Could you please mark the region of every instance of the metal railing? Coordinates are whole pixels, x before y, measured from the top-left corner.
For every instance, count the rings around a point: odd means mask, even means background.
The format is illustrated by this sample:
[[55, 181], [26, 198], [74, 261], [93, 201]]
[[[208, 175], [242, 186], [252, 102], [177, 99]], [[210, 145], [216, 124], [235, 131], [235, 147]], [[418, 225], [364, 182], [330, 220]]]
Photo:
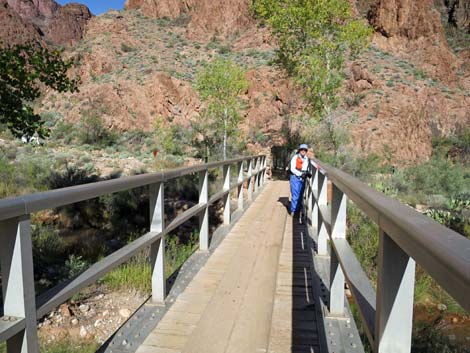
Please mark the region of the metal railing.
[[[466, 310], [470, 312], [470, 240], [451, 230], [409, 207], [380, 193], [351, 176], [317, 160], [311, 160], [314, 172], [312, 177], [306, 186], [304, 196], [305, 209], [314, 229], [317, 233], [317, 243], [318, 255], [330, 256], [330, 298], [328, 302], [328, 316], [343, 316], [345, 312], [345, 281], [357, 306], [365, 332], [374, 352], [387, 353], [409, 353], [411, 348], [415, 271], [416, 262]], [[377, 285], [376, 292], [346, 239], [347, 221], [347, 198], [354, 202], [360, 209], [379, 226], [379, 237]], [[328, 195], [328, 180], [332, 181], [332, 195]]]
[[[69, 299], [78, 292], [96, 281], [110, 271], [128, 260], [146, 247], [150, 246], [152, 301], [163, 304], [166, 294], [166, 284], [164, 263], [165, 251], [165, 235], [193, 217], [199, 216], [199, 246], [202, 251], [209, 250], [209, 206], [222, 199], [224, 204], [223, 220], [225, 225], [231, 223], [230, 192], [237, 189], [238, 209], [244, 210], [244, 183], [248, 184], [247, 200], [252, 201], [253, 195], [266, 180], [266, 157], [260, 155], [186, 167], [160, 172], [127, 177], [66, 188], [9, 199], [0, 200], [0, 262], [2, 274], [3, 304], [4, 315], [0, 319], [0, 342], [7, 341], [7, 353], [38, 353], [37, 319]], [[58, 285], [38, 297], [35, 296], [34, 282], [30, 215], [35, 212], [64, 206], [108, 194], [132, 189], [148, 185], [150, 208], [150, 231], [144, 235], [101, 260], [76, 277]], [[199, 173], [199, 203], [188, 209], [171, 221], [168, 225], [164, 225], [164, 186], [167, 181], [195, 173]], [[209, 169], [223, 167], [223, 188], [209, 199]], [[230, 170], [232, 165], [237, 165], [238, 171], [237, 182], [232, 186], [230, 182]]]

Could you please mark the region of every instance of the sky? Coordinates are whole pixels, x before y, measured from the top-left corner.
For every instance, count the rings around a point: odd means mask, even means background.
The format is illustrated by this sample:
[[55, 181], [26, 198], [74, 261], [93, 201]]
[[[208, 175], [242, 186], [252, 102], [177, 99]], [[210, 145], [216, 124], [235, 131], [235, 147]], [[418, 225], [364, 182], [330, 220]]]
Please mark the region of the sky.
[[62, 5], [73, 2], [77, 3], [81, 3], [88, 6], [94, 15], [98, 15], [103, 13], [110, 9], [122, 9], [126, 0], [69, 0], [55, 0]]

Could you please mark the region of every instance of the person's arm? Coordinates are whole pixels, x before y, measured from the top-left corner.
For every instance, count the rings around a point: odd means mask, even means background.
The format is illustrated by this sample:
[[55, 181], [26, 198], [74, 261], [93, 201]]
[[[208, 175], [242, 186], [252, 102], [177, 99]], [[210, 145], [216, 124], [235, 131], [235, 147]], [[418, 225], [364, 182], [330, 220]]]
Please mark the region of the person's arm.
[[292, 173], [293, 174], [299, 177], [302, 175], [302, 172], [296, 169], [296, 164], [297, 154], [293, 156], [290, 163], [290, 170]]

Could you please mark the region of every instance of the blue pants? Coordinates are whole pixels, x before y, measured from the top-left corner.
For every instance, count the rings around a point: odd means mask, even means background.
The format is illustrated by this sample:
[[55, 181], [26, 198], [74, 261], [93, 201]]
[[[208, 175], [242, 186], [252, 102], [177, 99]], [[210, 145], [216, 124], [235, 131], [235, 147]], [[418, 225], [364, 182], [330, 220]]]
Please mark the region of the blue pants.
[[293, 213], [300, 211], [302, 206], [304, 183], [302, 179], [292, 174], [290, 177], [291, 200], [290, 210], [292, 214]]

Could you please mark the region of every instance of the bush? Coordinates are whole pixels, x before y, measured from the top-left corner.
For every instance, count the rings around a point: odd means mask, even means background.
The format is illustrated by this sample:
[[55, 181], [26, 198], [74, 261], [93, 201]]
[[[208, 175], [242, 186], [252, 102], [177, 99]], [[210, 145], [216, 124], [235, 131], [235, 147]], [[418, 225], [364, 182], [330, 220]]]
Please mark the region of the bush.
[[372, 221], [357, 207], [350, 202], [348, 209], [348, 218], [347, 238], [361, 265], [370, 279], [375, 283], [377, 274], [378, 246], [379, 241], [378, 226]]
[[416, 166], [413, 166], [405, 170], [405, 176], [410, 186], [411, 191], [412, 191], [418, 195], [434, 195], [438, 194], [447, 197], [454, 197], [463, 192], [469, 189], [470, 178], [464, 175], [463, 168], [445, 159], [435, 157], [428, 161]]
[[102, 118], [93, 113], [89, 113], [84, 115], [78, 135], [80, 143], [85, 144], [104, 146], [109, 146], [115, 144], [118, 138], [118, 134], [115, 131], [104, 126]]
[[77, 276], [89, 267], [89, 263], [80, 256], [75, 255], [71, 254], [68, 259], [65, 263], [67, 269], [68, 275], [69, 278]]
[[449, 339], [439, 328], [442, 318], [440, 315], [435, 321], [430, 323], [426, 322], [419, 322], [414, 325], [414, 328], [411, 353], [427, 353], [431, 352], [448, 353], [470, 353], [470, 348], [463, 346], [458, 346], [449, 340]]

